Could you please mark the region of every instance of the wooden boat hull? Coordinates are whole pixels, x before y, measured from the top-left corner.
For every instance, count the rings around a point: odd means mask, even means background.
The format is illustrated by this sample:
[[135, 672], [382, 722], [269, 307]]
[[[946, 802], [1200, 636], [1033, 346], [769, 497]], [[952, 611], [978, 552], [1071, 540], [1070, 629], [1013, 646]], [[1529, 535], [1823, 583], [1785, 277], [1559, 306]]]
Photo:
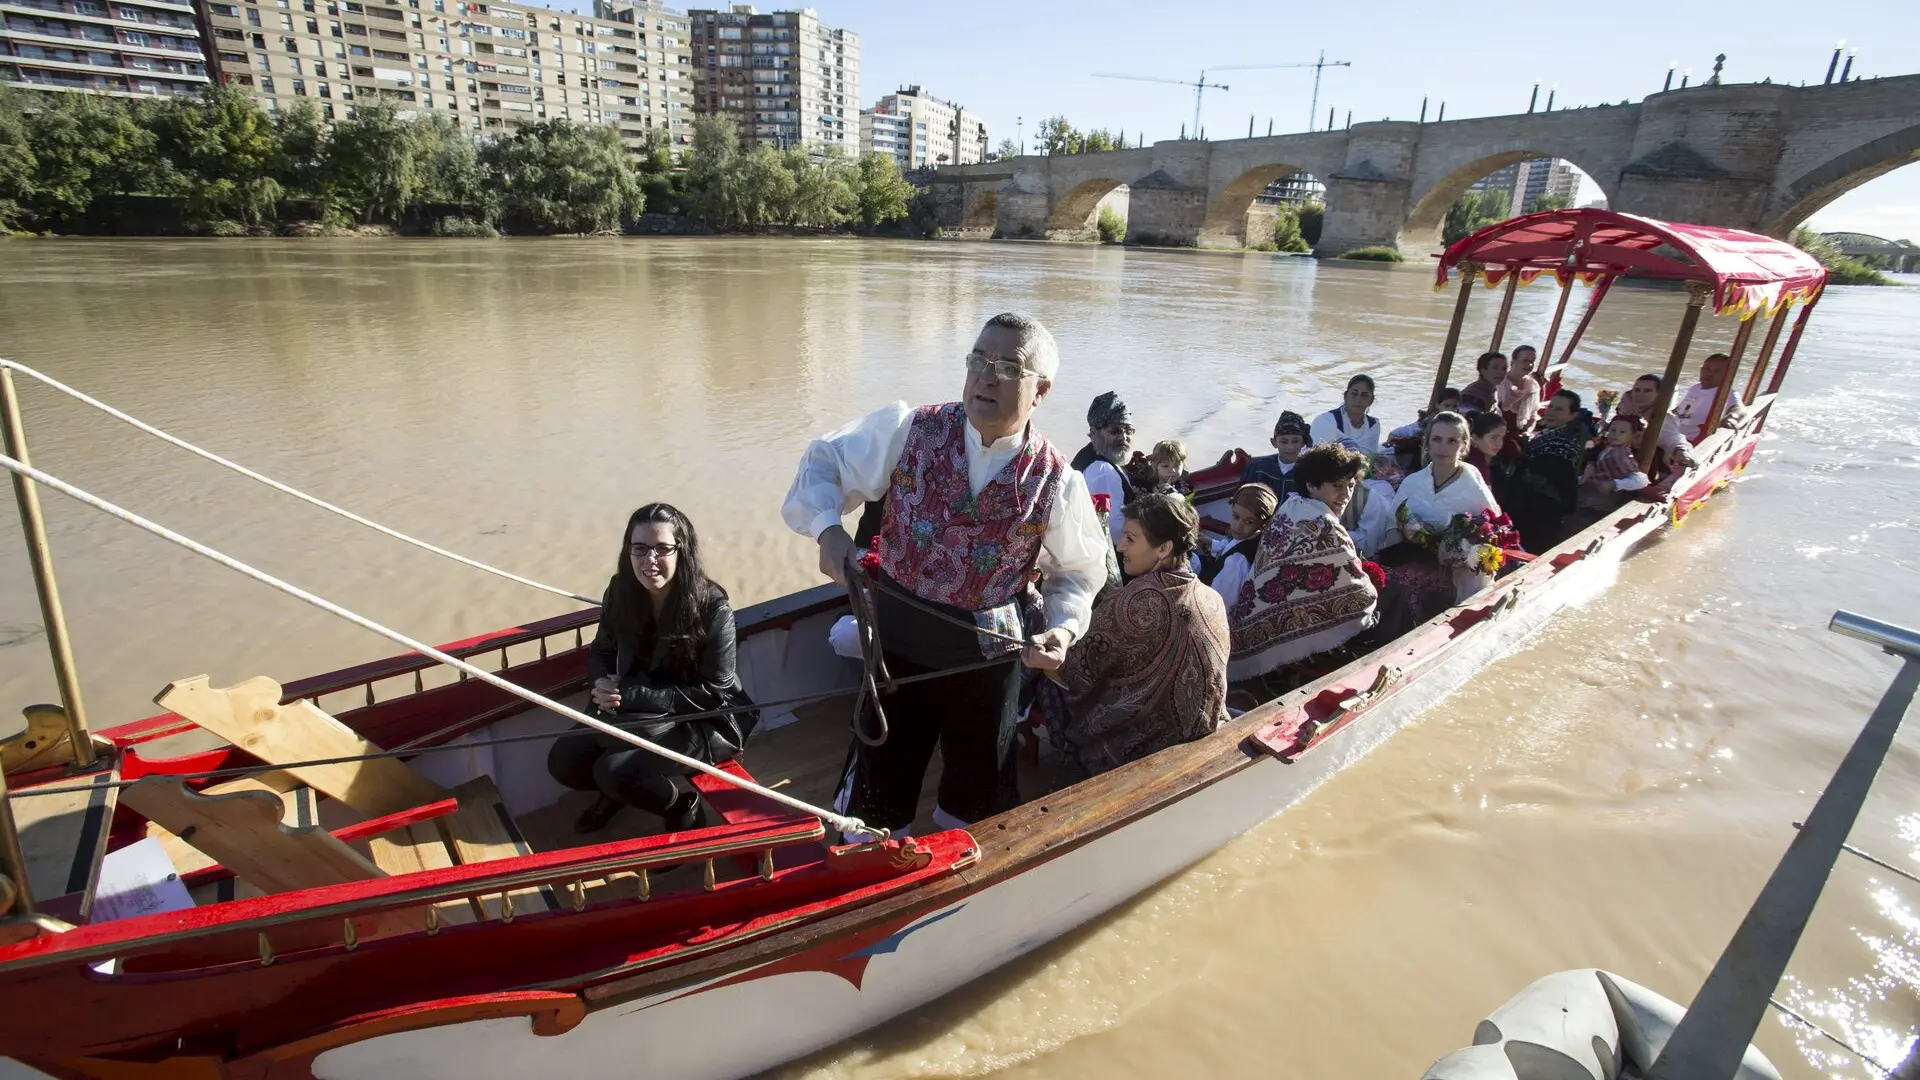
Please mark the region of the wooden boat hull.
[[[732, 943], [724, 926], [648, 960], [515, 980], [526, 943], [501, 948], [496, 989], [375, 1009], [242, 1051], [199, 1058], [206, 1075], [340, 1078], [522, 1076], [537, 1068], [597, 1069], [662, 1077], [740, 1077], [780, 1065], [872, 1028], [972, 981], [1137, 896], [1293, 804], [1529, 636], [1558, 611], [1605, 589], [1625, 555], [1720, 487], [1750, 459], [1760, 437], [1751, 425], [1742, 433], [1716, 436], [1703, 469], [1685, 479], [1673, 504], [1629, 503], [1474, 599], [1366, 657], [1234, 721], [1230, 727], [974, 825], [969, 851], [963, 833], [933, 837], [953, 867], [852, 903], [819, 905]], [[125, 1058], [49, 1057], [45, 1040], [26, 1060], [75, 1076], [132, 1076]], [[1273, 740], [1309, 715], [1325, 724], [1307, 752], [1281, 756]], [[259, 1016], [296, 1014], [307, 1005], [298, 991], [284, 988]], [[210, 995], [238, 972], [230, 966], [202, 969], [175, 990], [203, 981]], [[5, 1001], [10, 949], [0, 946], [0, 1001]], [[18, 1053], [14, 1036], [0, 1036], [0, 1053]], [[486, 950], [488, 938], [475, 933], [472, 947]], [[557, 912], [552, 921], [591, 917]], [[602, 933], [621, 934], [617, 919]]]

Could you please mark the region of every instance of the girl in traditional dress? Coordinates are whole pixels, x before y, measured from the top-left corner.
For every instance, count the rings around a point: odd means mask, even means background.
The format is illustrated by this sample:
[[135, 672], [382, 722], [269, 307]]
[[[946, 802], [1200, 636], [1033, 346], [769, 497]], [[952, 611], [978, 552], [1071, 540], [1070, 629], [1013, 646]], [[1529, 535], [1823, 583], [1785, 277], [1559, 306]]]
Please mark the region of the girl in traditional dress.
[[1241, 586], [1250, 574], [1261, 536], [1279, 505], [1279, 498], [1269, 486], [1259, 483], [1242, 484], [1235, 492], [1230, 503], [1231, 519], [1228, 535], [1213, 542], [1210, 551], [1200, 554], [1196, 571], [1203, 583], [1210, 585], [1229, 608], [1237, 601]]
[[1457, 412], [1437, 414], [1428, 425], [1426, 449], [1430, 464], [1407, 477], [1400, 486], [1395, 510], [1402, 542], [1381, 552], [1380, 561], [1388, 566], [1388, 583], [1383, 600], [1382, 637], [1396, 636], [1474, 594], [1491, 583], [1491, 577], [1474, 566], [1451, 557], [1442, 564], [1441, 539], [1459, 516], [1473, 517], [1484, 512], [1500, 513], [1499, 505], [1480, 473], [1463, 460], [1469, 436], [1468, 423]]
[[1178, 496], [1155, 492], [1125, 504], [1120, 557], [1130, 580], [1095, 607], [1088, 633], [1070, 647], [1063, 665], [1048, 674], [1068, 691], [1062, 778], [1068, 782], [1109, 770], [1169, 746], [1204, 737], [1227, 719], [1225, 670], [1228, 647], [1227, 615], [1221, 599], [1193, 575], [1187, 561], [1199, 538], [1196, 511]]
[[1488, 412], [1477, 412], [1468, 417], [1470, 445], [1466, 460], [1478, 471], [1491, 490], [1493, 483], [1493, 462], [1500, 454], [1507, 440], [1509, 429], [1506, 419], [1498, 413]]
[[1606, 512], [1619, 504], [1618, 493], [1646, 486], [1646, 477], [1641, 472], [1635, 455], [1645, 429], [1645, 422], [1639, 415], [1619, 415], [1610, 420], [1607, 429], [1607, 447], [1587, 467], [1581, 478], [1578, 500], [1579, 509]]
[[1235, 682], [1262, 675], [1316, 653], [1339, 647], [1373, 623], [1379, 594], [1363, 569], [1356, 546], [1341, 521], [1366, 462], [1364, 455], [1336, 444], [1316, 447], [1300, 456], [1295, 473], [1304, 491], [1283, 503], [1263, 534], [1252, 573], [1231, 609], [1232, 652], [1227, 668], [1228, 679]]

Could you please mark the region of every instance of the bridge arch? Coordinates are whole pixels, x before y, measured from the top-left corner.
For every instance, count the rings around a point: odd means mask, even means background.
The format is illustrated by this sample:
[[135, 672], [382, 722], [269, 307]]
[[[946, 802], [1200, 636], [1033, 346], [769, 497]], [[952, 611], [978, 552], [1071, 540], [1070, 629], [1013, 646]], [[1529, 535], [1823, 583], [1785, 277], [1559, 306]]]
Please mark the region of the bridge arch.
[[1209, 201], [1200, 233], [1200, 243], [1204, 246], [1247, 246], [1249, 239], [1247, 233], [1249, 216], [1255, 199], [1273, 182], [1294, 174], [1308, 172], [1304, 166], [1275, 162], [1250, 167], [1222, 187], [1219, 193]]
[[1920, 125], [1914, 125], [1870, 141], [1836, 156], [1793, 181], [1770, 204], [1768, 216], [1762, 224], [1762, 232], [1782, 239], [1815, 213], [1845, 193], [1903, 166], [1920, 161]]
[[1531, 147], [1490, 152], [1472, 152], [1462, 161], [1431, 181], [1423, 192], [1417, 189], [1411, 200], [1411, 207], [1401, 228], [1398, 245], [1405, 252], [1439, 251], [1443, 228], [1449, 209], [1474, 183], [1499, 170], [1526, 160], [1553, 158], [1570, 162], [1580, 168], [1610, 203], [1616, 202], [1616, 194], [1608, 185], [1618, 173], [1617, 167], [1612, 173], [1588, 167], [1577, 158], [1559, 150]]
[[1125, 185], [1127, 181], [1106, 177], [1100, 177], [1082, 181], [1058, 199], [1047, 221], [1047, 232], [1071, 232], [1093, 228], [1094, 215], [1101, 201], [1116, 189]]

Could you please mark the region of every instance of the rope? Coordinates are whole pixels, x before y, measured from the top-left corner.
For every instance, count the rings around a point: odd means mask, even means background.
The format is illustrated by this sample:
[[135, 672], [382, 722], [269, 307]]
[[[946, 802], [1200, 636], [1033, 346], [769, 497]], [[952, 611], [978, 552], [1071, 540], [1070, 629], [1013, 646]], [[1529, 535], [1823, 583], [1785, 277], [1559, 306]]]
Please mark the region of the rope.
[[657, 744], [511, 682], [499, 676], [349, 610], [87, 492], [2, 453], [0, 467], [44, 485], [118, 519], [177, 544], [241, 574], [507, 692], [530, 703], [686, 767], [794, 809], [820, 818], [844, 832], [862, 832], [884, 839], [888, 831], [783, 794]]
[[591, 605], [599, 604], [598, 599], [539, 582], [445, 549], [376, 522], [283, 483], [168, 433], [19, 362], [0, 358], [0, 368], [17, 371], [77, 400], [181, 449], [271, 487], [295, 498], [393, 538], [471, 567], [536, 589]]
[[[151, 774], [179, 780], [216, 780], [270, 772], [349, 763], [382, 758], [394, 758], [554, 739], [556, 733], [546, 732], [442, 744], [422, 745], [464, 726], [463, 722], [420, 737], [394, 749], [347, 756], [281, 763], [239, 766], [193, 772]], [[815, 703], [841, 696], [846, 692], [838, 690], [820, 694], [654, 719], [669, 719], [675, 722], [696, 720], [753, 709], [780, 709]], [[9, 791], [10, 798], [89, 792], [109, 788], [123, 788], [137, 784], [141, 780], [120, 780], [102, 783], [27, 788]], [[958, 667], [898, 678], [894, 683], [901, 685], [945, 677], [1004, 663], [1004, 659], [996, 658]]]

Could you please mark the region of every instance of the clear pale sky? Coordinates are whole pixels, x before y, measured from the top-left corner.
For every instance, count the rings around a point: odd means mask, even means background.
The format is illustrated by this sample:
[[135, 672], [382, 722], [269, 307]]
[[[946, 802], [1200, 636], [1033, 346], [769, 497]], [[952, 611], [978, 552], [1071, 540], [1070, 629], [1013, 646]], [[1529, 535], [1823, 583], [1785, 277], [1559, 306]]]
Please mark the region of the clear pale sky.
[[[1670, 61], [1704, 81], [1722, 51], [1727, 81], [1821, 82], [1837, 39], [1859, 49], [1853, 73], [1870, 77], [1920, 73], [1920, 0], [1748, 0], [1732, 5], [1666, 0], [1614, 0], [1604, 3], [1462, 5], [1408, 0], [1355, 0], [1295, 6], [1264, 0], [1190, 0], [1177, 4], [1131, 0], [978, 0], [962, 4], [904, 4], [896, 0], [811, 0], [824, 21], [861, 34], [863, 107], [903, 84], [916, 83], [985, 117], [996, 146], [1023, 116], [1030, 149], [1037, 120], [1058, 112], [1081, 128], [1125, 129], [1129, 138], [1172, 139], [1193, 116], [1193, 92], [1180, 86], [1091, 78], [1098, 71], [1193, 79], [1205, 66], [1313, 61], [1323, 47], [1329, 60], [1351, 60], [1353, 67], [1325, 70], [1317, 122], [1324, 127], [1328, 105], [1359, 120], [1417, 119], [1423, 93], [1446, 99], [1449, 118], [1524, 112], [1534, 80], [1559, 87], [1555, 106], [1636, 100], [1659, 89]], [[1223, 72], [1209, 78], [1232, 89], [1207, 92], [1203, 122], [1211, 138], [1243, 137], [1251, 113], [1261, 134], [1273, 117], [1276, 133], [1305, 130], [1314, 73], [1309, 69]], [[1909, 165], [1844, 195], [1814, 217], [1814, 226], [1920, 240], [1920, 165]], [[799, 6], [762, 1], [760, 11]], [[1581, 202], [1600, 195], [1584, 184]]]

